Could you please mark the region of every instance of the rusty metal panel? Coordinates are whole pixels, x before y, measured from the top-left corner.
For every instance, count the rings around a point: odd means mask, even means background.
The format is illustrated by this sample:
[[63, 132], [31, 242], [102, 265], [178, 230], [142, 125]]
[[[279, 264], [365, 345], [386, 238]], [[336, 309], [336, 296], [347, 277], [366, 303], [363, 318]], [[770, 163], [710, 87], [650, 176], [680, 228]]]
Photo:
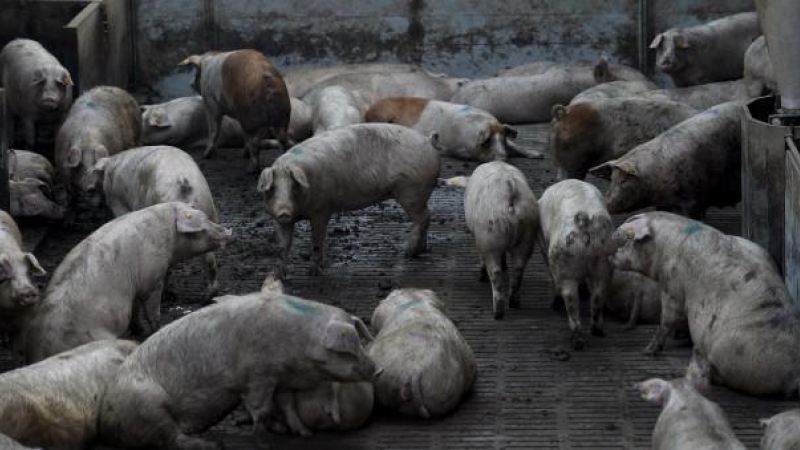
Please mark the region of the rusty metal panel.
[[68, 38], [77, 50], [77, 59], [78, 63], [77, 74], [73, 74], [79, 94], [97, 85], [105, 84], [107, 61], [101, 2], [94, 2], [89, 4], [64, 27], [68, 32]]
[[8, 170], [7, 157], [10, 145], [10, 141], [12, 134], [11, 125], [11, 121], [7, 113], [4, 89], [0, 88], [0, 210], [9, 211], [10, 207], [9, 174]]
[[784, 235], [785, 141], [786, 132], [785, 127], [767, 124], [768, 115], [773, 109], [774, 97], [763, 97], [747, 103], [742, 119], [743, 132], [742, 143], [742, 235], [767, 249], [779, 266], [783, 267]]
[[786, 180], [785, 203], [785, 226], [784, 271], [786, 285], [796, 304], [800, 301], [800, 154], [793, 140], [786, 137], [787, 146], [786, 157]]

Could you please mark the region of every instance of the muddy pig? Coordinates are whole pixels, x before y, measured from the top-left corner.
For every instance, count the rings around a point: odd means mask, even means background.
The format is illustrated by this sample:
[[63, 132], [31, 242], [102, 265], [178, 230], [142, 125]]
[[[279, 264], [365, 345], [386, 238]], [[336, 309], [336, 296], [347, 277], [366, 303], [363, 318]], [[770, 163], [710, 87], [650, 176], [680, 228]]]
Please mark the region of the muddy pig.
[[376, 336], [368, 351], [375, 362], [382, 370], [374, 382], [376, 396], [379, 403], [402, 414], [426, 419], [443, 416], [456, 408], [463, 396], [472, 390], [477, 375], [477, 367], [474, 355], [468, 344], [451, 320], [445, 315], [443, 302], [433, 291], [425, 289], [398, 289], [390, 293], [378, 306], [373, 314], [371, 324]]
[[40, 301], [40, 292], [30, 279], [31, 274], [46, 276], [46, 272], [41, 266], [35, 256], [22, 250], [22, 238], [19, 229], [13, 219], [5, 212], [0, 210], [0, 333], [14, 333], [19, 325], [18, 320], [24, 312]]
[[327, 225], [332, 214], [337, 212], [357, 210], [390, 198], [395, 199], [412, 219], [413, 227], [405, 249], [408, 256], [417, 256], [426, 249], [430, 213], [426, 205], [440, 173], [440, 158], [430, 139], [402, 126], [387, 124], [359, 124], [329, 131], [314, 137], [292, 148], [261, 173], [257, 189], [265, 195], [265, 211], [276, 220], [275, 228], [281, 249], [280, 261], [276, 273], [280, 279], [286, 277], [285, 264], [291, 247], [294, 224], [299, 220], [310, 219], [312, 230], [312, 255], [309, 275], [320, 274], [324, 261], [324, 248]]
[[160, 306], [164, 278], [171, 264], [217, 249], [230, 239], [231, 230], [210, 221], [204, 213], [183, 202], [159, 204], [126, 214], [102, 226], [70, 251], [56, 270], [44, 294], [42, 302], [31, 311], [30, 318], [14, 341], [15, 348], [19, 348], [28, 362], [33, 362], [93, 340], [109, 339], [123, 334], [139, 308], [143, 308], [149, 327], [156, 330], [160, 324]]
[[703, 218], [709, 206], [733, 206], [741, 200], [741, 103], [729, 102], [712, 108], [676, 125], [657, 137], [636, 147], [622, 157], [607, 162], [590, 170], [593, 175], [612, 180], [607, 194], [608, 209], [612, 213], [628, 212], [651, 206], [696, 218]]
[[[181, 449], [215, 449], [221, 446], [192, 435], [202, 432], [217, 423], [242, 402], [254, 421], [256, 435], [272, 427], [271, 420], [275, 410], [273, 399], [276, 389], [307, 390], [332, 382], [373, 381], [376, 367], [359, 340], [371, 340], [371, 335], [361, 320], [339, 308], [266, 290], [248, 295], [219, 297], [216, 304], [189, 314], [169, 324], [146, 340], [124, 363], [116, 380], [110, 384], [104, 397], [99, 426], [102, 439], [111, 445], [129, 448], [174, 446]], [[289, 414], [297, 416], [293, 403], [288, 402]]]
[[501, 123], [489, 113], [470, 106], [416, 97], [396, 97], [379, 101], [370, 107], [365, 116], [366, 122], [382, 122], [399, 124], [413, 129], [428, 137], [434, 133], [439, 135], [435, 145], [444, 155], [457, 158], [485, 162], [497, 159], [506, 160], [510, 154], [519, 155], [531, 158], [543, 158], [542, 154], [532, 149], [522, 148], [510, 140], [517, 137], [517, 131], [505, 124]]
[[549, 139], [550, 150], [558, 168], [559, 179], [570, 178], [583, 179], [590, 168], [611, 159], [620, 157], [636, 146], [657, 136], [676, 124], [691, 117], [698, 111], [682, 103], [634, 98], [612, 98], [595, 100], [566, 106], [558, 105], [554, 106]]
[[720, 407], [703, 396], [696, 387], [704, 388], [701, 382], [688, 378], [668, 381], [659, 378], [655, 378], [636, 384], [635, 388], [640, 391], [643, 399], [662, 406], [662, 411], [653, 430], [652, 450], [674, 450], [678, 449], [695, 450], [746, 450], [745, 446], [738, 440]]
[[675, 86], [680, 87], [743, 78], [743, 58], [749, 46], [761, 33], [758, 15], [754, 12], [745, 12], [721, 18], [704, 24], [686, 28], [673, 28], [659, 34], [653, 39], [649, 49], [656, 49], [656, 64], [659, 69], [670, 76]]
[[539, 242], [553, 282], [555, 295], [562, 297], [567, 309], [572, 344], [575, 349], [583, 349], [584, 341], [579, 312], [579, 287], [584, 284], [590, 292], [591, 314], [591, 334], [604, 337], [603, 324], [603, 308], [613, 270], [607, 258], [613, 252], [610, 241], [613, 225], [601, 193], [593, 185], [577, 180], [563, 180], [546, 189], [539, 200]]
[[[466, 226], [475, 239], [477, 248], [482, 260], [481, 279], [487, 278], [491, 281], [493, 311], [495, 319], [503, 318], [506, 302], [513, 308], [520, 308], [520, 288], [525, 268], [534, 248], [538, 223], [538, 206], [536, 198], [528, 185], [524, 175], [519, 169], [500, 161], [494, 161], [478, 166], [465, 184], [466, 190], [464, 203]], [[509, 270], [512, 283], [509, 288]]]
[[761, 441], [760, 448], [763, 450], [795, 450], [800, 448], [800, 409], [795, 409], [780, 413], [767, 419], [761, 419], [760, 422], [764, 430], [764, 435]]
[[27, 446], [38, 446], [50, 449], [78, 450], [86, 448], [93, 442], [97, 433], [97, 424], [100, 411], [100, 400], [107, 385], [117, 374], [118, 368], [136, 346], [136, 342], [120, 340], [105, 340], [86, 344], [29, 366], [10, 371], [0, 375], [0, 435], [4, 434]]
[[775, 265], [764, 250], [744, 239], [726, 235], [711, 227], [687, 218], [666, 212], [651, 212], [630, 217], [613, 235], [616, 252], [612, 259], [615, 266], [622, 270], [634, 270], [657, 280], [676, 305], [662, 310], [661, 324], [645, 352], [654, 354], [663, 348], [664, 340], [681, 318], [663, 313], [669, 311], [679, 311], [688, 318], [691, 337], [694, 344], [693, 365], [704, 365], [713, 369], [714, 381], [751, 395], [792, 394], [797, 392], [800, 379], [800, 316]]
[[26, 148], [33, 150], [36, 142], [36, 125], [40, 123], [57, 123], [61, 122], [72, 104], [72, 96], [73, 82], [69, 73], [52, 54], [36, 41], [25, 39], [15, 39], [8, 43], [0, 53], [0, 83], [5, 89], [7, 110], [11, 118], [16, 118], [20, 121]]
[[283, 79], [280, 73], [266, 56], [255, 50], [238, 50], [229, 52], [211, 52], [187, 57], [180, 65], [189, 65], [195, 68], [194, 90], [202, 96], [206, 110], [209, 134], [209, 138], [203, 157], [207, 158], [215, 151], [219, 138], [222, 118], [226, 115], [239, 121], [245, 136], [245, 147], [250, 159], [249, 171], [254, 172], [258, 169], [258, 152], [261, 141], [269, 137], [276, 138], [284, 150], [289, 148], [288, 130], [291, 113], [291, 102]]
[[312, 90], [304, 99], [312, 111], [313, 134], [317, 134], [331, 129], [364, 122], [364, 114], [371, 100], [363, 97], [359, 90], [352, 90], [340, 85], [324, 86], [319, 89]]
[[74, 193], [78, 191], [84, 174], [100, 159], [139, 145], [141, 135], [141, 123], [138, 104], [132, 96], [122, 89], [108, 86], [100, 86], [87, 91], [76, 100], [56, 137], [55, 154], [55, 165], [64, 186], [70, 194], [70, 202], [73, 207], [77, 198]]
[[[218, 222], [218, 215], [208, 183], [192, 157], [178, 148], [166, 146], [149, 146], [127, 150], [112, 157], [100, 159], [85, 176], [83, 188], [90, 191], [102, 189], [106, 203], [116, 217], [160, 203], [175, 202], [184, 202], [201, 211], [213, 222]], [[205, 257], [209, 278], [207, 291], [209, 298], [215, 294], [218, 288], [216, 257], [213, 252], [206, 252]]]
[[295, 70], [287, 72], [284, 77], [289, 94], [294, 97], [302, 98], [310, 92], [317, 85], [329, 79], [342, 74], [359, 73], [402, 73], [423, 72], [420, 66], [411, 64], [372, 63], [359, 64], [339, 65]]
[[766, 95], [769, 93], [778, 93], [778, 88], [771, 61], [764, 36], [761, 36], [752, 43], [745, 54], [744, 61], [743, 98], [751, 98]]

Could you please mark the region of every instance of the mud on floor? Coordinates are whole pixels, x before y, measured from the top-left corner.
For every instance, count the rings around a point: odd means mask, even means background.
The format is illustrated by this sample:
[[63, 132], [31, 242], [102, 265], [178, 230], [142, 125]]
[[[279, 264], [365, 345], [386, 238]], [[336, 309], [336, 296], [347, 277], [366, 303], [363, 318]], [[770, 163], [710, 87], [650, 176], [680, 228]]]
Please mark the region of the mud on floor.
[[[292, 294], [340, 306], [368, 321], [376, 304], [395, 287], [433, 288], [447, 303], [448, 311], [477, 355], [479, 370], [475, 391], [454, 413], [444, 419], [424, 422], [377, 410], [367, 427], [349, 433], [319, 433], [310, 438], [269, 436], [259, 448], [284, 449], [468, 449], [534, 448], [539, 449], [649, 449], [651, 432], [660, 409], [641, 400], [631, 385], [650, 377], [681, 377], [689, 360], [690, 348], [684, 342], [671, 341], [662, 355], [654, 359], [641, 354], [656, 326], [640, 326], [634, 331], [623, 331], [623, 322], [607, 316], [607, 338], [589, 337], [585, 350], [564, 354], [569, 338], [566, 316], [551, 309], [551, 285], [538, 249], [529, 263], [522, 290], [522, 309], [507, 311], [505, 321], [492, 320], [490, 285], [478, 281], [479, 261], [463, 221], [463, 190], [442, 187], [434, 192], [429, 205], [433, 216], [429, 239], [430, 251], [417, 259], [406, 259], [401, 252], [409, 224], [399, 206], [391, 201], [356, 212], [334, 216], [328, 231], [328, 266], [322, 277], [306, 277], [310, 248], [308, 223], [298, 224], [286, 288]], [[278, 255], [272, 224], [263, 212], [261, 196], [255, 190], [257, 175], [247, 174], [241, 150], [219, 151], [215, 159], [199, 162], [215, 196], [222, 223], [234, 228], [235, 240], [219, 253], [221, 293], [241, 294], [258, 290]], [[751, 398], [714, 386], [709, 398], [721, 404], [740, 439], [749, 447], [757, 447], [762, 432], [757, 420], [796, 406], [796, 401]], [[171, 275], [169, 289], [174, 294], [162, 307], [166, 322], [199, 308], [206, 279], [202, 259], [180, 264]], [[37, 255], [50, 274], [66, 253], [104, 220], [104, 212], [81, 213], [76, 230], [53, 230], [38, 247]], [[207, 434], [233, 448], [257, 448], [249, 425], [238, 425], [234, 417], [244, 415], [240, 410]], [[556, 178], [551, 160], [513, 159], [513, 163], [522, 169], [538, 197]], [[739, 233], [739, 210], [714, 210], [707, 221], [728, 233]], [[546, 151], [547, 124], [520, 127], [520, 142]], [[469, 174], [477, 164], [448, 159], [443, 162], [443, 177]], [[0, 370], [14, 367], [10, 353], [0, 349]]]

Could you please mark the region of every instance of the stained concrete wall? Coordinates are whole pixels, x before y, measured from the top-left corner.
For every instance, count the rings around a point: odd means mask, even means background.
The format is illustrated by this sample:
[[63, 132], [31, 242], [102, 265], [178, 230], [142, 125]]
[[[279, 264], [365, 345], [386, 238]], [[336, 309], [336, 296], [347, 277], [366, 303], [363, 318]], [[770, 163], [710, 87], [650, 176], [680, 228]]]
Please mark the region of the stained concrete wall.
[[189, 75], [176, 70], [176, 64], [188, 55], [212, 49], [226, 50], [244, 47], [255, 47], [270, 56], [281, 69], [332, 64], [379, 61], [420, 63], [427, 69], [456, 76], [480, 77], [489, 75], [502, 68], [536, 60], [591, 62], [604, 52], [614, 61], [647, 68], [652, 66], [652, 56], [644, 50], [656, 32], [677, 25], [689, 25], [737, 12], [753, 9], [752, 0], [511, 0], [500, 2], [477, 0], [385, 0], [381, 1], [303, 0], [251, 1], [247, 0], [138, 0], [135, 5], [135, 41], [137, 63], [136, 84], [160, 98], [189, 94]]

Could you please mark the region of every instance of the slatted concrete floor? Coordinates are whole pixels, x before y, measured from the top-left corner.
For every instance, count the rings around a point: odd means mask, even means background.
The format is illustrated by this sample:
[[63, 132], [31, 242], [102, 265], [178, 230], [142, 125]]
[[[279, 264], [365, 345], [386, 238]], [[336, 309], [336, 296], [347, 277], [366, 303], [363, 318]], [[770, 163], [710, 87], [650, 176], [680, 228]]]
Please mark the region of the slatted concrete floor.
[[[508, 310], [504, 321], [492, 320], [489, 284], [477, 282], [478, 258], [463, 222], [463, 191], [453, 189], [437, 189], [430, 202], [433, 218], [429, 240], [431, 251], [418, 259], [404, 259], [401, 249], [409, 228], [402, 210], [392, 202], [335, 217], [328, 232], [329, 258], [325, 275], [313, 278], [305, 276], [309, 253], [309, 226], [303, 223], [298, 227], [287, 290], [293, 294], [341, 306], [367, 320], [380, 299], [395, 287], [421, 287], [435, 289], [445, 300], [450, 313], [478, 357], [479, 373], [474, 393], [451, 416], [430, 422], [407, 419], [379, 410], [364, 429], [346, 433], [320, 433], [310, 438], [269, 436], [261, 448], [287, 449], [465, 449], [537, 448], [546, 449], [649, 449], [650, 435], [660, 408], [642, 401], [631, 385], [650, 377], [675, 377], [683, 374], [691, 349], [683, 342], [671, 341], [663, 355], [654, 359], [641, 354], [656, 327], [646, 325], [626, 333], [621, 322], [608, 317], [606, 338], [590, 337], [585, 350], [570, 353], [570, 359], [561, 362], [554, 353], [568, 347], [567, 317], [550, 309], [551, 286], [539, 252], [535, 252], [524, 278], [522, 310]], [[260, 196], [255, 192], [256, 177], [246, 173], [240, 149], [200, 163], [214, 192], [223, 223], [234, 228], [236, 240], [220, 254], [222, 292], [245, 293], [258, 289], [275, 260], [277, 251], [271, 221], [263, 216]], [[709, 396], [722, 405], [741, 440], [754, 449], [762, 435], [757, 420], [797, 405], [783, 399], [752, 399], [715, 386]], [[169, 281], [175, 298], [163, 306], [169, 320], [198, 308], [206, 272], [198, 260], [180, 265]], [[68, 250], [101, 222], [92, 214], [73, 232], [52, 232], [38, 250], [41, 261], [51, 272]], [[238, 425], [232, 416], [208, 434], [226, 443], [228, 448], [256, 448], [248, 425]], [[537, 195], [555, 180], [551, 160], [540, 161], [516, 159], [512, 161], [523, 170]], [[708, 222], [732, 234], [739, 231], [739, 211], [729, 210], [711, 212]], [[546, 149], [547, 125], [520, 126], [521, 143]], [[444, 160], [442, 177], [471, 173], [476, 164], [453, 160]], [[10, 356], [3, 352], [0, 362], [9, 367]]]

